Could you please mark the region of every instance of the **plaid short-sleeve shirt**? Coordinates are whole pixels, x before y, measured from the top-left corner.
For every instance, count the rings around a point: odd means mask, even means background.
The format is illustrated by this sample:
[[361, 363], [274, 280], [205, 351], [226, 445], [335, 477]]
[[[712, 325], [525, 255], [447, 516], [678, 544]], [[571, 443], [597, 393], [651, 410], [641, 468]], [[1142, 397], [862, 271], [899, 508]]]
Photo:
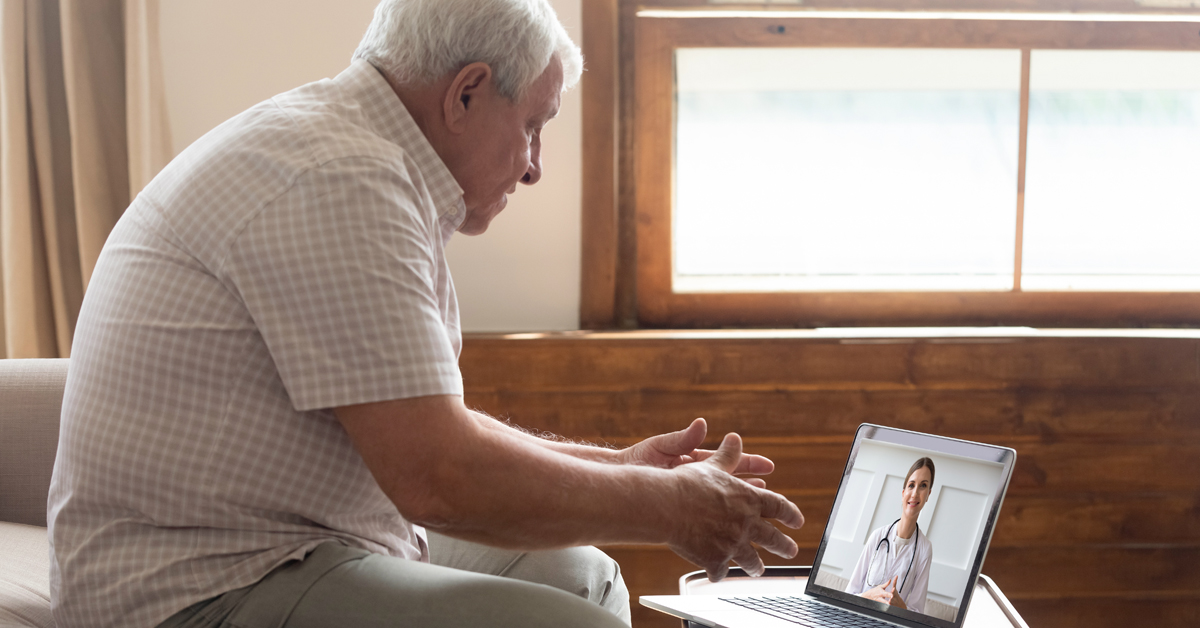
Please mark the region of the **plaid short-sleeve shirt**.
[[361, 60], [334, 79], [307, 85], [262, 103], [223, 124], [180, 154], [135, 200], [112, 232], [95, 269], [78, 321], [62, 414], [60, 444], [49, 501], [54, 615], [59, 628], [151, 627], [193, 603], [254, 583], [277, 566], [329, 540], [409, 559], [428, 559], [421, 531], [404, 519], [378, 486], [330, 409], [353, 404], [463, 391], [457, 360], [461, 339], [456, 301], [443, 246], [465, 216], [461, 189], [382, 76]]

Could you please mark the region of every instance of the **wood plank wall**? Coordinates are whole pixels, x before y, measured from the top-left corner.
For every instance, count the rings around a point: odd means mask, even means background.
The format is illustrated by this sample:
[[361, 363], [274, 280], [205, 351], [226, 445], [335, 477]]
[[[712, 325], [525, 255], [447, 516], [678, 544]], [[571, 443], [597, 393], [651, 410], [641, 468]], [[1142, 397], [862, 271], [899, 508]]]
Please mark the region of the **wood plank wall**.
[[[779, 467], [767, 483], [800, 505], [809, 523], [794, 535], [802, 550], [792, 564], [809, 564], [816, 552], [856, 425], [869, 422], [1010, 446], [1018, 451], [1017, 465], [983, 572], [994, 579], [1031, 626], [1200, 626], [1200, 490], [1200, 340], [1183, 338], [1045, 337], [958, 339], [840, 339], [743, 335], [612, 333], [514, 337], [467, 336], [461, 360], [468, 404], [527, 427], [622, 447], [654, 434], [679, 429], [698, 415], [709, 420], [714, 447], [721, 434], [736, 430], [746, 438], [748, 450], [772, 457]], [[633, 596], [676, 592], [678, 576], [695, 568], [664, 548], [611, 547]], [[676, 628], [679, 623], [634, 604], [634, 628]]]

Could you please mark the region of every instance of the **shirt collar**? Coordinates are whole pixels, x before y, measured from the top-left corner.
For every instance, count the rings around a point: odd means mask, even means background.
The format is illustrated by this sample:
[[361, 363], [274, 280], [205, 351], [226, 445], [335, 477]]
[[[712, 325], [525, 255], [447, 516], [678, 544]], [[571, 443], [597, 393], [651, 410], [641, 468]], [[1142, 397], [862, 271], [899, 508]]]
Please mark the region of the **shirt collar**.
[[907, 539], [900, 538], [898, 524], [893, 527], [889, 534], [890, 540], [897, 550], [901, 547], [903, 547], [915, 541], [918, 532], [914, 531], [914, 534]]
[[381, 72], [365, 60], [357, 59], [333, 80], [361, 105], [363, 115], [369, 127], [381, 137], [401, 147], [409, 153], [424, 178], [442, 225], [451, 227], [450, 234], [465, 221], [465, 206], [462, 199], [463, 191]]

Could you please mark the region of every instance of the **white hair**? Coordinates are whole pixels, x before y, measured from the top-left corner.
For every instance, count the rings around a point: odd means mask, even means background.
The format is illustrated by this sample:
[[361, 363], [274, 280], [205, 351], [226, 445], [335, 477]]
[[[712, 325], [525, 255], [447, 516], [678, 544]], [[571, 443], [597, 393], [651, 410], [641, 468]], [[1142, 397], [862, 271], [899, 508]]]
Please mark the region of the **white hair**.
[[367, 60], [400, 85], [422, 85], [431, 83], [474, 62], [485, 62], [491, 67], [498, 91], [513, 101], [519, 100], [557, 55], [562, 65], [564, 77], [563, 91], [577, 84], [582, 71], [583, 60], [578, 46], [572, 41], [547, 0], [383, 0], [376, 9], [373, 19], [352, 58]]

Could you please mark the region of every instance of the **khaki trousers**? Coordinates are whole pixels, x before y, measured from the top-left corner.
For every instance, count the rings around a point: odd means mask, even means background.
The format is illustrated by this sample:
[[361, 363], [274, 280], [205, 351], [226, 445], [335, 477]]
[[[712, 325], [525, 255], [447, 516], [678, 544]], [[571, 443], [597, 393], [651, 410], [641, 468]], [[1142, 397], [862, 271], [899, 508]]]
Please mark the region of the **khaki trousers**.
[[330, 542], [319, 546], [302, 561], [293, 561], [274, 570], [256, 585], [232, 591], [192, 606], [169, 618], [158, 628], [330, 628], [337, 627], [390, 628], [445, 627], [544, 628], [570, 626], [605, 628], [629, 628], [630, 618], [628, 594], [616, 562], [592, 547], [533, 552], [502, 550], [429, 533], [431, 564], [384, 556]]

